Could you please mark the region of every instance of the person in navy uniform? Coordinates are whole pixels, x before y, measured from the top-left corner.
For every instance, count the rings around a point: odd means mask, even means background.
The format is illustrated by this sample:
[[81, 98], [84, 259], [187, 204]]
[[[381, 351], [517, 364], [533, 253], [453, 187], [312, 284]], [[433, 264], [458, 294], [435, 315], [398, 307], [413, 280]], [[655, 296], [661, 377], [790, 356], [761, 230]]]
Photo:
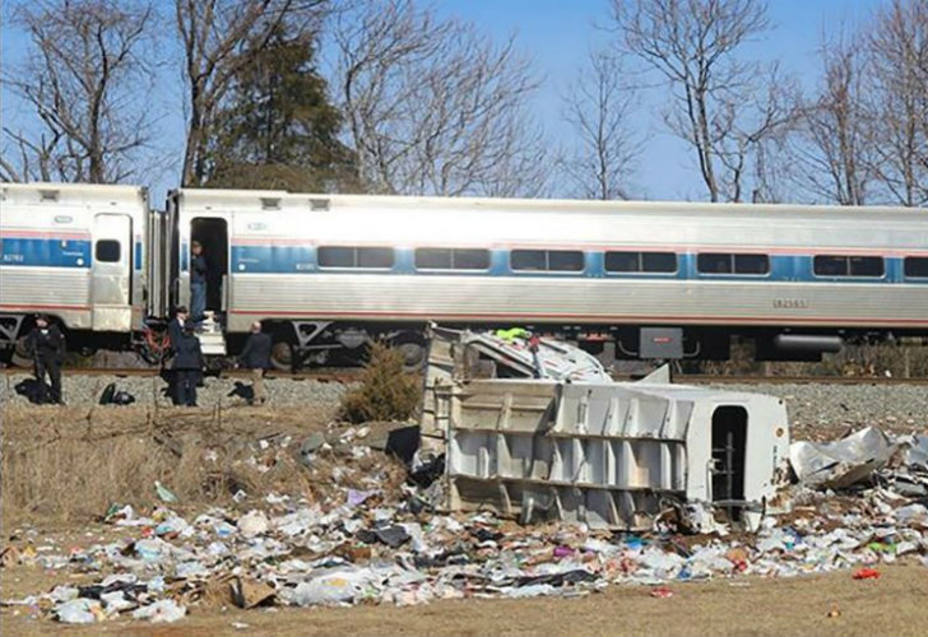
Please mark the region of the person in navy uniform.
[[[61, 384], [61, 365], [65, 349], [65, 340], [59, 328], [54, 324], [50, 324], [48, 317], [44, 315], [38, 315], [35, 320], [35, 326], [27, 337], [27, 349], [32, 353], [34, 360], [34, 372], [42, 390], [41, 402], [63, 404]], [[50, 395], [45, 380], [46, 374], [49, 378], [51, 387]]]
[[[167, 329], [170, 342], [170, 346], [172, 355], [176, 354], [176, 349], [182, 338], [185, 326], [188, 322], [189, 316], [186, 306], [177, 306], [174, 311], [174, 316], [169, 323]], [[168, 393], [175, 405], [179, 405], [184, 404], [176, 402], [178, 394], [176, 390], [177, 382], [177, 374], [173, 368], [167, 376], [169, 385], [168, 389]]]
[[262, 324], [257, 320], [251, 326], [251, 332], [245, 346], [238, 360], [238, 365], [250, 370], [252, 374], [252, 386], [254, 394], [253, 402], [264, 405], [267, 400], [267, 394], [263, 384], [263, 376], [265, 371], [270, 365], [270, 357], [272, 341], [270, 335], [262, 332]]
[[208, 265], [201, 243], [195, 239], [191, 245], [190, 289], [191, 293], [191, 320], [198, 324], [203, 321], [206, 308]]
[[170, 343], [172, 349], [176, 347], [182, 336], [184, 327], [188, 320], [188, 314], [186, 306], [179, 306], [175, 308], [174, 317], [168, 324], [168, 332]]
[[188, 321], [177, 343], [174, 347], [175, 354], [172, 368], [174, 372], [174, 405], [197, 406], [196, 388], [200, 373], [204, 365], [204, 361], [200, 343], [194, 332], [194, 324]]

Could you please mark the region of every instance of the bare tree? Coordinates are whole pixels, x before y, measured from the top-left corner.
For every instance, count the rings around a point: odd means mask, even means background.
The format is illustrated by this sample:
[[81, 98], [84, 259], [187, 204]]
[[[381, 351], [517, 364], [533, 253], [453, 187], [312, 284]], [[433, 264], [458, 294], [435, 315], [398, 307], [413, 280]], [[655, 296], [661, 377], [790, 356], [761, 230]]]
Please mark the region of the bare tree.
[[337, 14], [332, 26], [333, 43], [337, 53], [332, 84], [336, 101], [346, 119], [348, 141], [357, 153], [359, 180], [371, 191], [413, 194], [536, 194], [546, 178], [540, 132], [525, 110], [526, 101], [539, 83], [532, 75], [529, 62], [517, 54], [512, 39], [498, 46], [471, 26], [452, 19], [439, 21], [431, 10], [418, 8], [411, 0], [360, 0]]
[[262, 49], [285, 20], [292, 21], [296, 28], [316, 28], [324, 13], [325, 0], [175, 0], [176, 23], [183, 51], [187, 118], [187, 131], [182, 173], [182, 185], [201, 185], [207, 174], [208, 140], [216, 125], [216, 119], [226, 95], [238, 71], [249, 62], [248, 54]]
[[127, 5], [115, 0], [45, 0], [18, 6], [13, 15], [27, 32], [31, 48], [23, 64], [5, 73], [2, 80], [37, 116], [37, 123], [25, 130], [4, 129], [7, 144], [18, 149], [11, 155], [5, 153], [0, 165], [0, 176], [6, 180], [56, 180], [100, 183], [122, 181], [134, 173], [133, 155], [145, 145], [149, 137], [149, 113], [137, 100], [151, 81], [143, 51], [152, 17], [152, 7], [146, 4]]
[[875, 128], [872, 143], [877, 156], [874, 168], [881, 184], [886, 188], [891, 198], [905, 206], [918, 206], [928, 203], [928, 5], [922, 0], [893, 0], [891, 5], [878, 12], [869, 40], [869, 50], [872, 66], [870, 75], [873, 80], [871, 91], [874, 107]]
[[578, 71], [578, 79], [569, 86], [564, 97], [564, 118], [573, 129], [576, 146], [560, 163], [567, 176], [575, 183], [580, 197], [605, 200], [628, 198], [628, 185], [635, 161], [642, 149], [644, 139], [633, 131], [630, 120], [637, 93], [636, 88], [626, 82], [627, 70], [623, 68], [621, 57], [609, 51], [594, 51], [589, 54], [588, 67]]
[[874, 123], [870, 108], [866, 51], [858, 44], [859, 36], [847, 36], [843, 33], [831, 39], [824, 38], [819, 54], [823, 64], [821, 83], [815, 95], [800, 106], [797, 126], [789, 147], [793, 164], [792, 177], [800, 188], [811, 194], [814, 198], [841, 205], [865, 205], [875, 176], [873, 170], [876, 164], [872, 134]]
[[[767, 139], [782, 132], [794, 115], [779, 87], [783, 80], [775, 66], [766, 72], [759, 64], [740, 61], [736, 55], [740, 46], [769, 27], [765, 5], [757, 0], [613, 0], [614, 16], [628, 50], [664, 76], [673, 89], [674, 103], [664, 112], [664, 120], [670, 130], [687, 142], [696, 153], [701, 175], [711, 201], [743, 199], [746, 179], [757, 172], [750, 164], [753, 155]], [[759, 198], [756, 186], [751, 197]]]

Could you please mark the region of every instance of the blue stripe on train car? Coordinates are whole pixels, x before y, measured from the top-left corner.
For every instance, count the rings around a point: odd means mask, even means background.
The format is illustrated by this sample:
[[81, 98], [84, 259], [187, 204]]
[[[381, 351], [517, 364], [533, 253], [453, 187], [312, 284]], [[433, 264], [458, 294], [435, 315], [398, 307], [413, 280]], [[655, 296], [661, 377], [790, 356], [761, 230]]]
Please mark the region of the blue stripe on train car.
[[315, 249], [311, 246], [301, 246], [297, 245], [273, 246], [233, 245], [231, 252], [231, 268], [234, 273], [290, 273], [311, 271], [316, 269]]
[[0, 265], [86, 268], [91, 268], [91, 241], [86, 240], [8, 237], [3, 237], [0, 255]]
[[587, 252], [585, 268], [582, 272], [558, 272], [514, 271], [509, 268], [509, 250], [492, 250], [490, 269], [483, 271], [453, 270], [416, 270], [414, 266], [414, 251], [407, 249], [397, 248], [393, 267], [389, 269], [365, 269], [361, 268], [319, 269], [316, 259], [316, 251], [312, 245], [261, 246], [257, 245], [232, 245], [232, 273], [280, 273], [310, 273], [324, 271], [328, 273], [403, 274], [461, 276], [491, 276], [580, 278], [641, 279], [685, 279], [737, 281], [767, 281], [821, 283], [884, 283], [901, 282], [918, 283], [926, 280], [905, 279], [902, 273], [902, 260], [898, 258], [885, 258], [886, 275], [882, 277], [822, 277], [813, 275], [812, 257], [807, 255], [770, 255], [770, 272], [763, 275], [710, 274], [698, 272], [696, 254], [678, 254], [678, 271], [670, 273], [637, 272], [631, 273], [605, 272], [602, 252]]
[[134, 255], [134, 270], [142, 270], [143, 268], [142, 260], [143, 254], [143, 246], [141, 242], [135, 242]]

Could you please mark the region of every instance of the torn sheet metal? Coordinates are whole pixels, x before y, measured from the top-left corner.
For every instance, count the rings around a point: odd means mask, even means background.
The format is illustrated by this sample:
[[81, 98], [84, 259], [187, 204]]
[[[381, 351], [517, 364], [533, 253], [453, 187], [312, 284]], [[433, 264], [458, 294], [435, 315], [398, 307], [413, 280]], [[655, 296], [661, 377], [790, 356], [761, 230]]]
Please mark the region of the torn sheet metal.
[[432, 324], [429, 330], [429, 354], [425, 377], [425, 390], [420, 422], [424, 448], [439, 447], [444, 444], [444, 434], [447, 427], [447, 414], [440, 412], [442, 405], [447, 405], [447, 393], [455, 381], [464, 381], [476, 378], [542, 378], [558, 381], [576, 382], [611, 383], [612, 379], [598, 359], [577, 347], [557, 340], [544, 338], [536, 339], [527, 331], [519, 328], [482, 332], [445, 328]]
[[828, 443], [816, 443], [804, 441], [793, 443], [789, 451], [790, 463], [799, 480], [809, 486], [825, 488], [845, 488], [869, 477], [875, 471], [885, 466], [899, 447], [880, 430], [873, 427], [867, 427], [841, 440]]
[[[440, 398], [448, 429], [446, 464], [449, 510], [489, 509], [526, 520], [554, 519], [584, 522], [592, 526], [636, 530], [652, 528], [658, 516], [685, 501], [729, 503], [739, 520], [752, 529], [759, 521], [764, 500], [773, 495], [775, 473], [789, 450], [786, 410], [781, 400], [768, 396], [675, 385], [632, 383], [566, 383], [542, 380], [480, 379], [457, 383]], [[724, 475], [726, 442], [732, 448], [728, 458], [731, 475]]]

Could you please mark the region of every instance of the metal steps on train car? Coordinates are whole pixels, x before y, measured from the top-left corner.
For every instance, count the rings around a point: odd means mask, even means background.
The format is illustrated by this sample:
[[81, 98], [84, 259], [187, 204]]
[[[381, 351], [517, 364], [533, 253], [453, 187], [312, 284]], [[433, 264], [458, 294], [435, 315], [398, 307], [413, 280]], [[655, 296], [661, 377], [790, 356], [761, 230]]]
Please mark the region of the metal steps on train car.
[[204, 356], [226, 356], [226, 346], [225, 337], [221, 325], [216, 319], [215, 314], [206, 311], [204, 320], [201, 322], [196, 334], [200, 342], [202, 352]]

